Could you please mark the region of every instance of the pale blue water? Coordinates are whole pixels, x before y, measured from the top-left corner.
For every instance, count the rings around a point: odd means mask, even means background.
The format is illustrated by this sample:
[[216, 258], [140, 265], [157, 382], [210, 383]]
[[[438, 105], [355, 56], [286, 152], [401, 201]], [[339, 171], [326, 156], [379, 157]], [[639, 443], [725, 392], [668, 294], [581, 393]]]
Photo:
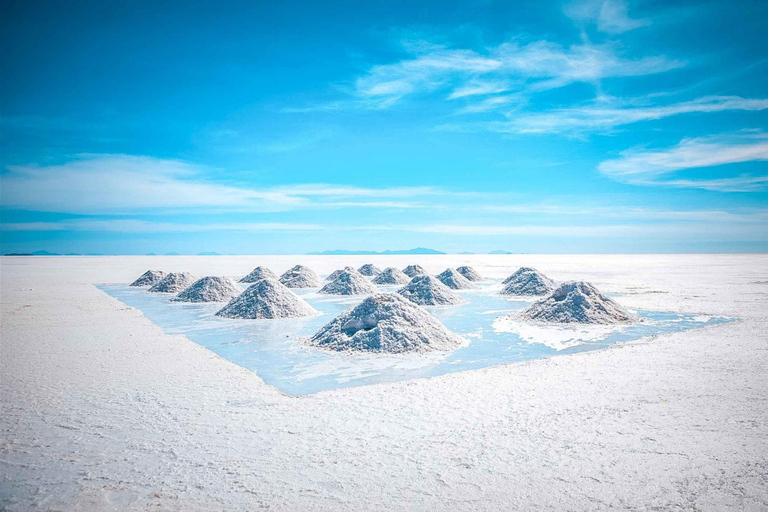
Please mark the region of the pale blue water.
[[[614, 329], [598, 328], [595, 332], [576, 328], [535, 328], [532, 334], [525, 324], [513, 326], [511, 330], [494, 321], [499, 317], [525, 308], [531, 302], [509, 299], [496, 293], [499, 283], [486, 281], [480, 290], [460, 292], [468, 304], [426, 308], [454, 332], [466, 336], [470, 341], [469, 345], [449, 353], [411, 355], [343, 354], [304, 346], [301, 339], [311, 335], [342, 311], [358, 303], [363, 297], [336, 297], [316, 294], [313, 290], [293, 290], [324, 314], [314, 318], [271, 320], [240, 320], [219, 318], [213, 315], [224, 305], [211, 303], [193, 304], [168, 302], [172, 294], [148, 293], [145, 289], [119, 285], [100, 285], [100, 289], [129, 306], [136, 307], [168, 334], [181, 334], [234, 363], [253, 371], [267, 383], [290, 395], [302, 395], [329, 389], [432, 376], [555, 355], [602, 348], [611, 344], [653, 335], [680, 331], [733, 321], [723, 317], [699, 316], [662, 312], [638, 311], [644, 322]], [[395, 291], [398, 287], [382, 287], [382, 291]]]

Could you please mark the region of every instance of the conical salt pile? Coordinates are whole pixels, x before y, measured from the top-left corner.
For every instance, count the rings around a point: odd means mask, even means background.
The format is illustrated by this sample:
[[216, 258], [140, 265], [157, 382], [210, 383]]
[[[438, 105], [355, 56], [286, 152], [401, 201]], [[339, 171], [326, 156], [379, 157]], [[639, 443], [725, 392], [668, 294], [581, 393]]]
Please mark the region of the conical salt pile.
[[415, 276], [405, 287], [404, 287], [397, 292], [415, 304], [424, 305], [453, 305], [465, 303], [463, 299], [440, 281], [436, 277], [428, 275]]
[[468, 280], [474, 282], [483, 280], [483, 277], [470, 266], [461, 266], [456, 269], [458, 273], [459, 273], [463, 276]]
[[311, 288], [320, 287], [322, 284], [317, 274], [307, 267], [300, 265], [296, 265], [281, 275], [279, 281], [287, 287], [290, 288]]
[[231, 279], [225, 277], [207, 276], [196, 281], [171, 300], [177, 302], [227, 302], [242, 293], [242, 289]]
[[365, 264], [358, 269], [358, 272], [365, 276], [371, 277], [379, 275], [382, 271], [373, 264]]
[[614, 301], [602, 294], [590, 283], [571, 281], [563, 284], [548, 296], [535, 302], [527, 309], [520, 314], [521, 317], [530, 320], [553, 323], [615, 324], [631, 323], [640, 320]]
[[254, 283], [260, 281], [261, 279], [268, 278], [276, 280], [277, 276], [269, 269], [261, 266], [258, 266], [252, 270], [249, 274], [239, 280], [240, 283]]
[[499, 293], [505, 295], [521, 295], [530, 296], [547, 294], [554, 290], [556, 285], [553, 281], [533, 268], [527, 267], [523, 267], [504, 280], [505, 285]]
[[418, 275], [428, 275], [428, 273], [422, 266], [418, 265], [409, 265], [403, 269], [403, 273], [412, 278]]
[[148, 286], [152, 286], [156, 284], [163, 279], [166, 275], [164, 271], [147, 270], [147, 271], [129, 285], [135, 287]]
[[340, 269], [336, 270], [326, 277], [325, 281], [333, 281], [339, 277], [339, 275], [345, 272], [356, 273], [360, 274], [357, 270], [350, 266], [346, 266], [342, 269]]
[[352, 271], [341, 271], [337, 278], [320, 289], [318, 293], [322, 294], [339, 295], [369, 295], [377, 292], [376, 287], [364, 277], [352, 268]]
[[454, 269], [449, 268], [437, 276], [437, 277], [443, 284], [452, 289], [472, 289], [477, 287]]
[[181, 273], [168, 273], [163, 279], [158, 282], [148, 290], [149, 292], [178, 293], [190, 286], [196, 279], [195, 277], [188, 273], [183, 272]]
[[388, 267], [371, 281], [378, 285], [390, 285], [405, 284], [409, 282], [410, 278], [397, 268], [392, 267]]
[[308, 344], [329, 350], [346, 351], [392, 353], [423, 352], [438, 350], [453, 350], [463, 345], [465, 340], [451, 332], [436, 319], [423, 309], [396, 294], [382, 294], [372, 295], [356, 306], [342, 313], [308, 340]]
[[269, 278], [265, 278], [251, 285], [240, 295], [229, 302], [226, 306], [216, 313], [217, 316], [242, 319], [270, 319], [304, 317], [318, 315], [317, 311], [306, 302], [277, 280]]

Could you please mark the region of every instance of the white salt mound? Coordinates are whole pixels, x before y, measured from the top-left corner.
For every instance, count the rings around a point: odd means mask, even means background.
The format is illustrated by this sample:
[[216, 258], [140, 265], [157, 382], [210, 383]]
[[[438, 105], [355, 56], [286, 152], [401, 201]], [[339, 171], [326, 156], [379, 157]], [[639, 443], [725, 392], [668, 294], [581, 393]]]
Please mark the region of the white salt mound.
[[326, 277], [326, 281], [333, 281], [339, 277], [343, 272], [359, 273], [357, 270], [350, 266], [347, 266], [342, 269], [339, 269], [333, 272], [328, 276]]
[[455, 270], [450, 268], [449, 268], [437, 276], [437, 277], [443, 284], [452, 289], [472, 289], [477, 287], [466, 278]]
[[403, 273], [412, 278], [418, 275], [428, 275], [428, 273], [422, 266], [418, 265], [409, 265], [403, 269]]
[[382, 271], [373, 264], [365, 264], [358, 269], [358, 272], [365, 276], [372, 277], [370, 276], [375, 276], [379, 275]]
[[405, 284], [411, 280], [408, 276], [398, 269], [393, 267], [388, 267], [371, 281], [375, 284], [382, 285], [388, 285]]
[[242, 290], [233, 280], [225, 277], [208, 276], [195, 281], [192, 285], [185, 289], [170, 301], [181, 302], [225, 302], [229, 301], [240, 294]]
[[179, 293], [191, 285], [196, 279], [195, 277], [188, 273], [184, 272], [180, 273], [169, 273], [161, 280], [147, 290], [150, 292]]
[[352, 271], [342, 271], [335, 280], [327, 284], [317, 292], [321, 294], [340, 295], [369, 295], [377, 292], [376, 287], [364, 277], [352, 268]]
[[483, 280], [483, 277], [476, 271], [472, 267], [468, 266], [461, 266], [456, 269], [458, 273], [459, 273], [463, 276], [468, 280], [474, 282]]
[[307, 267], [300, 265], [296, 265], [281, 275], [279, 281], [287, 287], [290, 288], [311, 288], [320, 287], [322, 283], [316, 273]]
[[216, 313], [217, 316], [242, 319], [269, 319], [302, 317], [318, 315], [318, 312], [279, 281], [269, 278], [265, 278], [248, 287], [243, 293], [229, 302], [226, 306]]
[[527, 296], [544, 295], [553, 291], [556, 286], [553, 281], [533, 268], [523, 267], [504, 280], [505, 285], [499, 293], [505, 295], [523, 295]]
[[381, 293], [371, 296], [356, 306], [342, 313], [310, 338], [308, 344], [329, 350], [392, 353], [425, 352], [439, 350], [453, 350], [465, 344], [465, 340], [450, 331], [426, 311], [398, 295]]
[[461, 297], [446, 286], [435, 277], [430, 275], [421, 275], [415, 277], [404, 287], [397, 292], [415, 304], [424, 305], [453, 305], [466, 303]]
[[277, 276], [269, 269], [264, 267], [258, 266], [252, 270], [249, 274], [239, 280], [240, 283], [254, 283], [266, 278], [277, 280]]
[[614, 301], [600, 293], [591, 283], [572, 281], [563, 284], [546, 297], [535, 302], [519, 315], [525, 319], [551, 323], [613, 324], [622, 324], [635, 322], [640, 319], [630, 313]]
[[166, 276], [166, 273], [162, 271], [148, 270], [129, 285], [135, 287], [148, 286], [152, 286], [156, 284]]

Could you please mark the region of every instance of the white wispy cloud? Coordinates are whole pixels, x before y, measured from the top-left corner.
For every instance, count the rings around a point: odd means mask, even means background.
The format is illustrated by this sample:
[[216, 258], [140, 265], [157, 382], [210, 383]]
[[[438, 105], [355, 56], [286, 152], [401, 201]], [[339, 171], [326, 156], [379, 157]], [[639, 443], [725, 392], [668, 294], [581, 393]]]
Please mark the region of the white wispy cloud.
[[280, 211], [300, 209], [352, 207], [357, 208], [415, 208], [421, 206], [415, 199], [420, 197], [449, 193], [430, 187], [397, 187], [371, 188], [322, 184], [307, 184], [260, 188], [242, 185], [227, 185], [215, 182], [206, 177], [218, 171], [182, 161], [130, 155], [82, 155], [80, 159], [57, 165], [34, 165], [8, 166], [6, 173], [0, 175], [0, 196], [4, 207], [70, 213], [109, 213], [153, 209]]
[[677, 178], [673, 175], [678, 172], [748, 162], [768, 162], [768, 134], [761, 132], [742, 132], [737, 134], [725, 134], [708, 137], [685, 139], [674, 147], [661, 150], [633, 149], [622, 152], [620, 158], [599, 163], [598, 168], [604, 175], [621, 182], [633, 184], [694, 188], [727, 192], [745, 192], [765, 189], [768, 185], [768, 169], [763, 168], [761, 174], [731, 176], [712, 178]]
[[67, 219], [56, 222], [43, 222], [9, 223], [0, 224], [0, 229], [4, 231], [79, 231], [133, 233], [185, 233], [215, 231], [275, 232], [294, 231], [317, 231], [327, 229], [322, 225], [307, 223], [221, 223], [199, 224], [163, 222], [158, 222], [135, 219]]
[[627, 2], [623, 0], [579, 0], [566, 5], [565, 10], [566, 15], [576, 21], [594, 23], [599, 31], [611, 34], [617, 34], [652, 24], [649, 19], [634, 19], [629, 16]]

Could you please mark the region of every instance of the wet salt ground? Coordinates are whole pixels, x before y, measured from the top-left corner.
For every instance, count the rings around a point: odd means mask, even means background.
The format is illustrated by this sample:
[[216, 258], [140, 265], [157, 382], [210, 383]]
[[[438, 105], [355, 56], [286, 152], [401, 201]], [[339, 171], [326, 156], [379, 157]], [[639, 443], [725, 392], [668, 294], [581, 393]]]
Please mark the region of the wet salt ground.
[[[213, 315], [225, 304], [219, 303], [176, 303], [168, 301], [174, 294], [147, 293], [146, 289], [119, 285], [100, 285], [100, 289], [129, 306], [134, 307], [169, 334], [182, 334], [231, 362], [255, 372], [262, 380], [287, 394], [297, 396], [329, 389], [426, 377], [549, 356], [603, 348], [614, 343], [729, 322], [731, 318], [646, 311], [635, 312], [645, 321], [627, 326], [551, 326], [512, 321], [502, 317], [509, 313], [522, 310], [530, 304], [529, 300], [498, 295], [499, 281], [482, 282], [479, 289], [458, 292], [468, 303], [462, 305], [425, 307], [449, 329], [467, 338], [468, 345], [452, 352], [398, 355], [336, 353], [305, 346], [302, 342], [341, 312], [359, 303], [364, 297], [318, 295], [315, 290], [293, 290], [323, 314], [312, 318], [269, 320], [243, 320], [219, 318]], [[381, 291], [395, 291], [401, 286], [380, 286]]]

